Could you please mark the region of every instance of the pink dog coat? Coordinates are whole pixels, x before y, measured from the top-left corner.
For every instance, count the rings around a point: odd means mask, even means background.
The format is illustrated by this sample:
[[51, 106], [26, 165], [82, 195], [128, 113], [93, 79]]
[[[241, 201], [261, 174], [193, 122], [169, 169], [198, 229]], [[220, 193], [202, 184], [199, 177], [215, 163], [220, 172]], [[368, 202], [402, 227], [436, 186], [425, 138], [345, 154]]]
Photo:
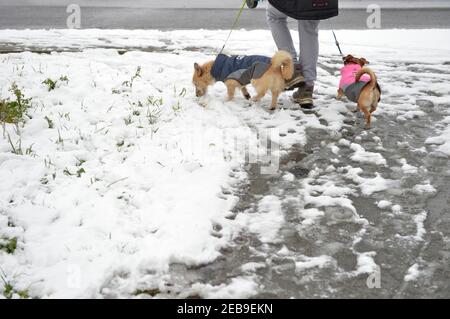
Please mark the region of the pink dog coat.
[[358, 71], [363, 68], [358, 64], [349, 64], [344, 66], [341, 70], [341, 78], [339, 88], [343, 90], [346, 96], [350, 101], [354, 102], [358, 101], [362, 90], [372, 78], [367, 74], [362, 75], [359, 81], [357, 83], [355, 77]]
[[[348, 64], [341, 69], [341, 80], [339, 86], [339, 88], [345, 90], [345, 88], [352, 84], [356, 82], [356, 81], [355, 77], [358, 71], [362, 69], [362, 67], [358, 64]], [[361, 78], [360, 81], [365, 82], [370, 82], [371, 78], [368, 74], [364, 74]]]

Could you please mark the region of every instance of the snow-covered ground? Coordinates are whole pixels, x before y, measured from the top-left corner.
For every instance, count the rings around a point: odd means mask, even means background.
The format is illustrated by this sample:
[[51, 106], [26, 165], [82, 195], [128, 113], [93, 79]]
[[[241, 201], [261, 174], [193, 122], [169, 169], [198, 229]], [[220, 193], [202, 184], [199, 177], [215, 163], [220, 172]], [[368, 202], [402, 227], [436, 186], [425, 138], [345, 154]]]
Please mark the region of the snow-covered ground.
[[[199, 295], [203, 297], [254, 297], [268, 288], [258, 276], [259, 269], [273, 264], [273, 256], [291, 261], [295, 277], [302, 283], [322, 268], [340, 275], [338, 281], [372, 274], [380, 264], [375, 257], [386, 247], [366, 244], [361, 248], [366, 236], [394, 226], [391, 241], [417, 249], [425, 241], [427, 217], [434, 213], [427, 206], [411, 215], [395, 199], [395, 189], [408, 188], [424, 202], [450, 185], [437, 185], [422, 160], [427, 153], [441, 160], [441, 175], [450, 177], [450, 116], [448, 112], [450, 87], [450, 30], [339, 31], [338, 35], [345, 52], [366, 57], [378, 74], [383, 90], [383, 100], [375, 116], [373, 131], [363, 131], [363, 120], [351, 112], [351, 104], [335, 100], [340, 61], [330, 32], [322, 32], [319, 77], [316, 89], [318, 108], [316, 112], [304, 112], [295, 107], [287, 93], [282, 96], [280, 110], [268, 112], [269, 98], [253, 106], [239, 96], [232, 102], [225, 102], [225, 87], [220, 83], [210, 90], [208, 97], [197, 100], [191, 83], [193, 63], [211, 60], [228, 32], [220, 31], [32, 30], [0, 30], [1, 49], [28, 48], [35, 51], [58, 50], [50, 54], [25, 52], [0, 54], [0, 97], [13, 98], [9, 89], [14, 81], [32, 103], [26, 122], [18, 131], [9, 124], [0, 140], [0, 245], [17, 237], [17, 247], [13, 253], [0, 249], [1, 276], [16, 292], [25, 291], [30, 297], [77, 298], [126, 297], [164, 292], [169, 296], [168, 287], [180, 290], [176, 296]], [[283, 159], [314, 144], [310, 154], [328, 154], [311, 161], [305, 177], [290, 168], [273, 172], [278, 179], [269, 183], [277, 186], [256, 196], [252, 208], [240, 209], [242, 187], [252, 181], [252, 172], [240, 150], [248, 146], [251, 158], [261, 159], [260, 146], [267, 134], [276, 145], [271, 156]], [[184, 278], [174, 278], [171, 269], [175, 264], [190, 269], [221, 262], [243, 233], [252, 234], [262, 247], [256, 254], [263, 259], [240, 264], [230, 260], [229, 267], [240, 271], [222, 278], [193, 280], [183, 287]], [[239, 31], [234, 32], [226, 53], [273, 55], [275, 48], [269, 31]], [[311, 254], [299, 247], [294, 249], [285, 242], [286, 225], [292, 221], [292, 213], [296, 216], [295, 232], [306, 238], [316, 231], [314, 244], [325, 246]], [[405, 270], [404, 286], [417, 281], [428, 265], [440, 266], [438, 258], [427, 263], [420, 257], [410, 255], [413, 260]], [[319, 237], [342, 223], [355, 226], [344, 243], [324, 242]], [[409, 127], [434, 123], [422, 129], [426, 134], [420, 148], [399, 140]], [[344, 271], [335, 253], [348, 242], [348, 252], [356, 257], [356, 263]], [[362, 198], [381, 211], [380, 216], [372, 216], [356, 202]], [[48, 78], [56, 80], [65, 75], [69, 81], [58, 81], [52, 92], [42, 82]], [[408, 146], [412, 157], [401, 156], [400, 150]], [[12, 147], [23, 150], [24, 155], [13, 154]], [[323, 295], [334, 296], [331, 288]], [[445, 232], [441, 240], [449, 245]], [[392, 218], [394, 225], [385, 224]]]

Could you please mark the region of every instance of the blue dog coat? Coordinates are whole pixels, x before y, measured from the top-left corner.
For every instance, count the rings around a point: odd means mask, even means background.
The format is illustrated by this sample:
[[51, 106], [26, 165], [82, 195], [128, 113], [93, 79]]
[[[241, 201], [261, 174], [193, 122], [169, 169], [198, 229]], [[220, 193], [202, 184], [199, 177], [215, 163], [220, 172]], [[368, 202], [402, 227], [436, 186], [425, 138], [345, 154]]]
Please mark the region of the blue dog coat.
[[237, 81], [244, 86], [250, 83], [252, 79], [257, 79], [262, 77], [266, 71], [270, 68], [272, 59], [268, 57], [256, 55], [248, 56], [228, 56], [220, 53], [216, 59], [211, 70], [211, 75], [218, 81], [224, 82], [231, 79]]

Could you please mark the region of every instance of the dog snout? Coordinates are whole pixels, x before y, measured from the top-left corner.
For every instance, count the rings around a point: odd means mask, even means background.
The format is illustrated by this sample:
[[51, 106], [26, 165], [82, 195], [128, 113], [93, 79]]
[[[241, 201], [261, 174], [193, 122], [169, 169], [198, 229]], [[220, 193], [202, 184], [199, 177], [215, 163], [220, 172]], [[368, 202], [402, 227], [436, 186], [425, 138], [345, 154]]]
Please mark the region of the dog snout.
[[202, 90], [196, 89], [196, 97], [202, 97], [204, 95], [204, 91]]

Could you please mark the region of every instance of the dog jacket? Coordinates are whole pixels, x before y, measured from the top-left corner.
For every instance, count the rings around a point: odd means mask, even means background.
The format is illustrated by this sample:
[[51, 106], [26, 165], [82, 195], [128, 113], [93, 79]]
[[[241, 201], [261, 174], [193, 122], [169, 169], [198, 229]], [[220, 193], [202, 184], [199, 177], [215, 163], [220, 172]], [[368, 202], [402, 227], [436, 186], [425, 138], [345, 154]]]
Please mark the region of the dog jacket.
[[[356, 82], [356, 78], [355, 77], [357, 73], [362, 67], [358, 64], [348, 64], [341, 69], [341, 78], [339, 86], [344, 92], [347, 98], [351, 101], [357, 103], [359, 99], [362, 89], [372, 80], [368, 74], [361, 75], [360, 81]], [[377, 82], [377, 86], [381, 93], [381, 90], [379, 86]]]
[[237, 81], [243, 86], [250, 84], [251, 80], [261, 78], [271, 65], [271, 58], [263, 56], [254, 55], [250, 56], [228, 56], [223, 54], [219, 54], [214, 63], [211, 70], [211, 75], [216, 79], [214, 80], [224, 82], [231, 79]]

